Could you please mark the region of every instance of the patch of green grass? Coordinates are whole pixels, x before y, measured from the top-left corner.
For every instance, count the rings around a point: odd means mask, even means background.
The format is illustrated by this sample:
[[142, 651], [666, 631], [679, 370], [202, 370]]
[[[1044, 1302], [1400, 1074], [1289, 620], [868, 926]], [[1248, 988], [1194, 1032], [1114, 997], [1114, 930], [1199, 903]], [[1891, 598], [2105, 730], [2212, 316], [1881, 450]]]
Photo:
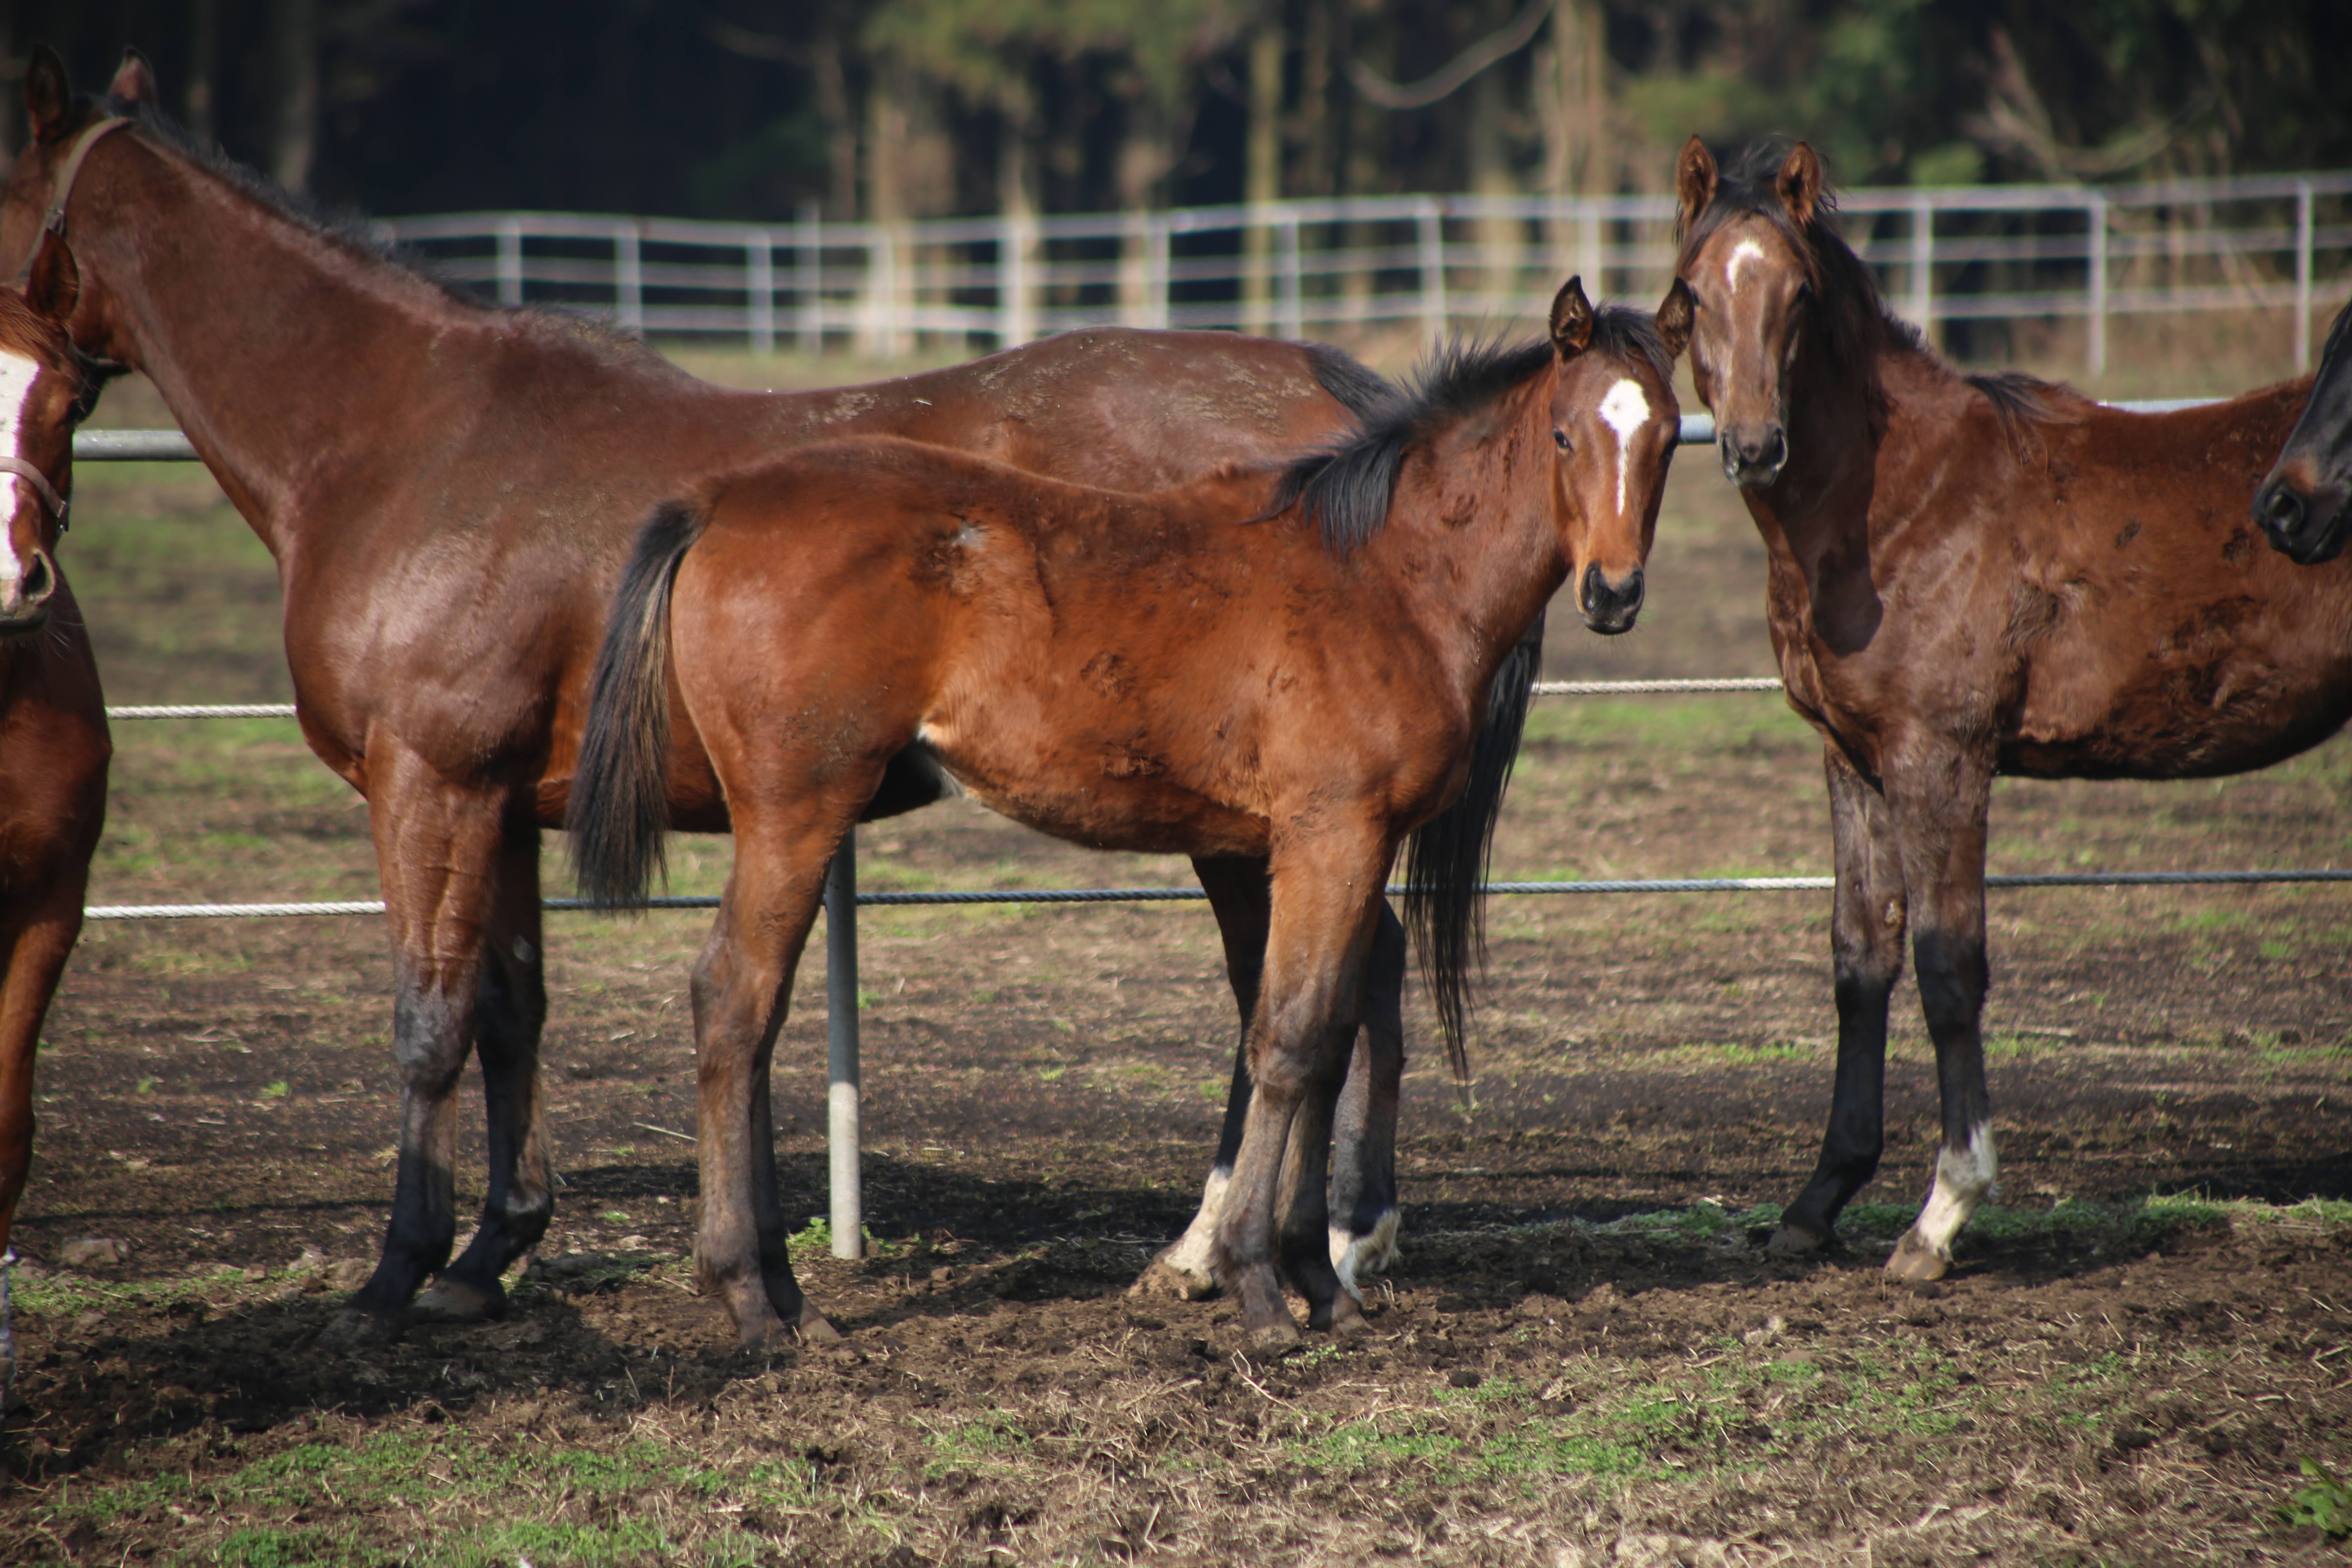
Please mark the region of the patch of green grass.
[[146, 1279], [102, 1280], [81, 1276], [33, 1278], [26, 1270], [16, 1270], [11, 1289], [16, 1307], [26, 1311], [54, 1316], [68, 1316], [121, 1307], [167, 1305], [183, 1300], [211, 1299], [221, 1295], [246, 1296], [270, 1289], [269, 1281], [247, 1282], [241, 1269], [224, 1266], [201, 1275], [185, 1274]]
[[290, 1092], [289, 1080], [278, 1079], [265, 1085], [261, 1090], [261, 1096], [266, 1100], [279, 1100], [287, 1098]]
[[2293, 1493], [2280, 1512], [2289, 1524], [2312, 1527], [2333, 1541], [2352, 1538], [2352, 1485], [2336, 1477], [2329, 1469], [2307, 1457], [2300, 1461], [2300, 1470], [2308, 1482]]
[[932, 1456], [926, 1468], [929, 1474], [939, 1475], [951, 1469], [981, 1468], [990, 1464], [1006, 1462], [1030, 1447], [1031, 1436], [1009, 1417], [1000, 1413], [949, 1426], [926, 1426], [924, 1440]]

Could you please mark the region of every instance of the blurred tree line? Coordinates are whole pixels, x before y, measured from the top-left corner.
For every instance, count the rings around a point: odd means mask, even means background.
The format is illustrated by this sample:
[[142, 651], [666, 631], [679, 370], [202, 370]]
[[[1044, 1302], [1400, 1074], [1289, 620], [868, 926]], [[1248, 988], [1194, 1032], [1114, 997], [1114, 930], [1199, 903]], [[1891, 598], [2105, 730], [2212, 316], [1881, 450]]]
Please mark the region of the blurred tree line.
[[[168, 103], [196, 134], [295, 187], [378, 213], [532, 207], [772, 220], [813, 202], [830, 217], [1105, 210], [1358, 193], [1647, 191], [1667, 186], [1674, 147], [1696, 131], [1721, 147], [1771, 132], [1811, 138], [1843, 184], [2109, 180], [2352, 164], [2352, 95], [2324, 73], [2352, 60], [2352, 5], [2339, 0], [4, 0], [0, 65], [14, 79], [37, 40], [59, 47], [84, 87], [101, 87], [126, 44], [154, 59]], [[13, 86], [0, 132], [12, 148], [25, 132]]]

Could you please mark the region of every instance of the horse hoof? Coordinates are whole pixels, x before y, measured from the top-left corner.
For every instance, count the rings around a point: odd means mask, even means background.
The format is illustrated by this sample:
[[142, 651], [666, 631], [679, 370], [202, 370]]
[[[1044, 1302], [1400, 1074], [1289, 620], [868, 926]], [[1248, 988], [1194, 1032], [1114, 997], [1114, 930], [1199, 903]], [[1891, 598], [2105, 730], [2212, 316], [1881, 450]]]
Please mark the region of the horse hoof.
[[1130, 1287], [1129, 1294], [1136, 1296], [1168, 1295], [1187, 1301], [1198, 1301], [1211, 1299], [1218, 1293], [1218, 1287], [1213, 1279], [1204, 1279], [1160, 1258], [1153, 1261]]
[[436, 1280], [417, 1297], [410, 1310], [415, 1321], [449, 1324], [474, 1323], [503, 1318], [506, 1308], [505, 1292], [495, 1286], [489, 1290], [445, 1277]]
[[1370, 1324], [1359, 1301], [1350, 1295], [1344, 1293], [1335, 1300], [1326, 1326], [1332, 1335], [1339, 1338], [1350, 1338], [1370, 1332]]
[[1830, 1244], [1830, 1237], [1807, 1228], [1784, 1223], [1775, 1229], [1766, 1244], [1767, 1252], [1777, 1256], [1790, 1257], [1807, 1256], [1824, 1250]]
[[845, 1339], [814, 1305], [804, 1305], [796, 1325], [798, 1335], [803, 1343], [820, 1347], [842, 1345]]
[[344, 1353], [392, 1344], [400, 1338], [404, 1327], [397, 1318], [373, 1310], [347, 1306], [330, 1321], [314, 1340], [315, 1348], [335, 1353]]
[[1302, 1337], [1297, 1324], [1286, 1313], [1280, 1321], [1253, 1329], [1249, 1336], [1252, 1348], [1262, 1353], [1277, 1353], [1297, 1347]]
[[1886, 1272], [1893, 1277], [1916, 1285], [1941, 1279], [1950, 1268], [1950, 1259], [1919, 1240], [1915, 1232], [1906, 1234], [1885, 1265]]

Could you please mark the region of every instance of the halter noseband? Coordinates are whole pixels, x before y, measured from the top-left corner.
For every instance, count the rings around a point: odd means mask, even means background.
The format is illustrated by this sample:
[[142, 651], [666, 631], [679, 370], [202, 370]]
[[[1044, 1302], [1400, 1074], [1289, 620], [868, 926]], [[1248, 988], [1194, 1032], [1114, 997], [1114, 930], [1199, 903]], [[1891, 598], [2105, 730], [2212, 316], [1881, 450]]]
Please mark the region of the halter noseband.
[[13, 456], [0, 456], [0, 473], [10, 474], [27, 481], [57, 522], [59, 533], [67, 531], [69, 504], [59, 493], [47, 477], [35, 465]]
[[[41, 233], [56, 235], [61, 243], [66, 237], [66, 207], [87, 155], [98, 141], [111, 132], [131, 122], [125, 117], [112, 117], [98, 121], [82, 132], [67, 154], [53, 187], [53, 194], [43, 216]], [[29, 277], [34, 258], [37, 256], [40, 243], [37, 237], [32, 252], [18, 275], [19, 283]]]

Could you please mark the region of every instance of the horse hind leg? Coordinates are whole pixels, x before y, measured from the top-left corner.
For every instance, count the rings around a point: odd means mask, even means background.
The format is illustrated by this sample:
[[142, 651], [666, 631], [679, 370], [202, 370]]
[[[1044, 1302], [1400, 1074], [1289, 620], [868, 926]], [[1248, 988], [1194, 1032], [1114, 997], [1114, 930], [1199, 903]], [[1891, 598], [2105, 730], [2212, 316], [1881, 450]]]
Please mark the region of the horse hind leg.
[[1392, 1266], [1399, 1255], [1395, 1146], [1404, 1057], [1402, 1004], [1408, 954], [1403, 927], [1384, 901], [1365, 973], [1363, 1014], [1337, 1106], [1333, 1140], [1328, 1252], [1341, 1288], [1360, 1305], [1363, 1279]]

